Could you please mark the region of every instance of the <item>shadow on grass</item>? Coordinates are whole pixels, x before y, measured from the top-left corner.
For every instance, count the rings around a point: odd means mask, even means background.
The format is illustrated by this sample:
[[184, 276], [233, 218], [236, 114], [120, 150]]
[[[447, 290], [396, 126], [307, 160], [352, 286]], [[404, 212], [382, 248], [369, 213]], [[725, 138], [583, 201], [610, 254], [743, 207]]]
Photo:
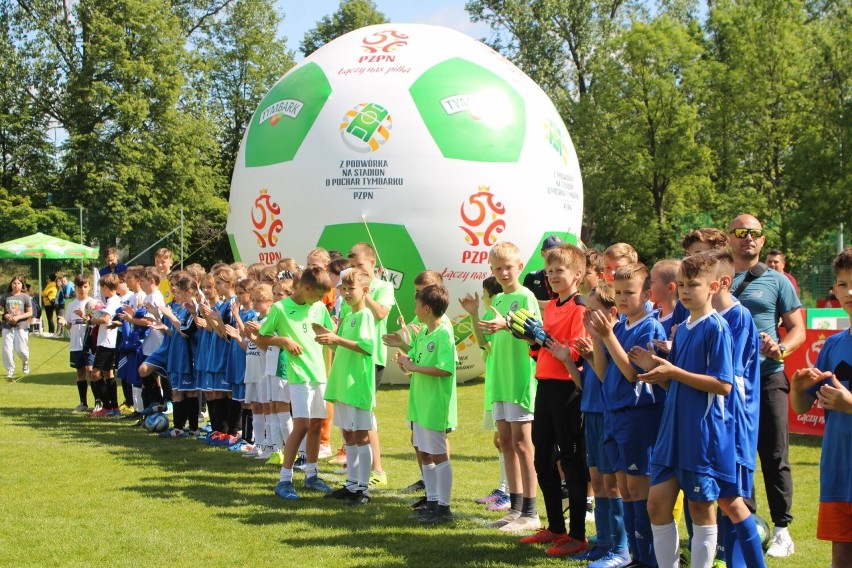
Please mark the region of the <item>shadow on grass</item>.
[[[519, 566], [541, 564], [544, 555], [516, 545], [516, 536], [502, 535], [484, 527], [486, 518], [461, 516], [451, 526], [425, 527], [408, 518], [412, 512], [407, 502], [395, 494], [375, 491], [370, 505], [353, 508], [302, 489], [302, 476], [297, 474], [296, 487], [302, 497], [299, 501], [283, 501], [272, 494], [279, 471], [257, 460], [243, 458], [223, 448], [213, 448], [193, 439], [162, 439], [124, 422], [90, 419], [84, 416], [59, 413], [53, 409], [3, 408], [4, 417], [18, 426], [40, 430], [56, 440], [78, 445], [90, 443], [101, 445], [123, 465], [147, 471], [153, 466], [163, 473], [141, 477], [120, 490], [171, 503], [185, 498], [219, 510], [215, 514], [224, 519], [257, 526], [281, 525], [281, 544], [298, 548], [340, 549], [341, 564], [356, 566], [434, 566], [436, 562], [463, 565], [509, 564]], [[39, 380], [55, 380], [48, 375]]]

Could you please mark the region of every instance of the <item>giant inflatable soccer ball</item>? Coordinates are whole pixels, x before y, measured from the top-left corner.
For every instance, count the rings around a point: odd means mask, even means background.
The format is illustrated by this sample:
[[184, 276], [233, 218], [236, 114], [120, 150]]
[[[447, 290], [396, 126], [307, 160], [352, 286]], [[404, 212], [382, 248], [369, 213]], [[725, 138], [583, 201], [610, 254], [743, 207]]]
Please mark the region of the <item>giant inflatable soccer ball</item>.
[[[552, 233], [575, 243], [581, 227], [582, 187], [578, 162], [569, 134], [553, 104], [539, 87], [508, 60], [480, 42], [447, 28], [410, 24], [384, 24], [359, 29], [329, 43], [295, 66], [271, 88], [256, 110], [240, 148], [232, 182], [228, 231], [235, 257], [246, 263], [263, 262], [271, 264], [290, 256], [303, 263], [307, 252], [317, 246], [346, 252], [360, 240], [374, 244], [380, 260], [379, 276], [394, 284], [398, 306], [390, 311], [391, 330], [401, 314], [408, 322], [413, 316], [414, 277], [425, 268], [441, 272], [452, 299], [448, 313], [454, 323], [459, 354], [458, 374], [460, 381], [481, 375], [484, 365], [470, 328], [470, 319], [456, 300], [469, 292], [480, 292], [482, 280], [491, 275], [487, 258], [490, 247], [499, 240], [508, 240], [519, 246], [526, 271], [541, 268], [540, 245]], [[405, 378], [389, 367], [388, 379]]]

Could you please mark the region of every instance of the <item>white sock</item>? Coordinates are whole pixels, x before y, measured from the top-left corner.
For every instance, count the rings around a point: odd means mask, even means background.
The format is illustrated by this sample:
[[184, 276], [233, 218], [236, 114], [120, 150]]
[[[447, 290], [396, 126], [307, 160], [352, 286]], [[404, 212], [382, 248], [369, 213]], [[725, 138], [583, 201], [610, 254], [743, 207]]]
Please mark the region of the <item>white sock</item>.
[[437, 481], [438, 504], [446, 506], [450, 505], [450, 499], [452, 490], [453, 478], [452, 470], [449, 458], [447, 461], [435, 465]]
[[436, 464], [423, 464], [422, 469], [423, 479], [425, 486], [427, 501], [438, 501], [437, 479]]
[[358, 454], [356, 445], [345, 445], [346, 453], [347, 479], [347, 486], [350, 484], [357, 485], [357, 472], [356, 470], [359, 456]]
[[368, 490], [372, 463], [372, 449], [369, 443], [368, 443], [363, 446], [358, 446], [356, 450], [358, 454], [358, 458], [356, 467], [357, 471], [357, 475], [356, 478], [360, 489], [364, 490]]
[[306, 450], [307, 436], [305, 436], [300, 443], [299, 452], [303, 454], [306, 453]]
[[262, 445], [267, 442], [265, 436], [266, 432], [266, 416], [261, 413], [253, 413], [252, 424], [255, 439], [254, 441], [255, 445]]
[[133, 400], [134, 410], [140, 413], [144, 408], [142, 400], [142, 388], [133, 386], [132, 389], [132, 396]]
[[508, 494], [508, 484], [505, 463], [505, 456], [501, 451], [498, 458], [500, 482], [499, 489], [504, 492]]
[[318, 475], [318, 463], [307, 463], [305, 467], [305, 474], [306, 478], [312, 477]]
[[293, 476], [293, 469], [289, 469], [285, 468], [282, 467], [280, 475], [280, 481], [288, 481], [292, 482]]
[[265, 430], [266, 434], [265, 441], [266, 444], [276, 450], [280, 449], [282, 441], [278, 415], [276, 413], [272, 413], [266, 416], [266, 425]]
[[697, 568], [711, 568], [715, 557], [718, 531], [716, 524], [710, 525], [697, 525], [693, 524], [693, 535], [691, 549], [691, 559], [690, 566]]
[[653, 536], [654, 549], [659, 568], [678, 568], [679, 564], [679, 542], [678, 527], [676, 521], [665, 525], [651, 525]]
[[288, 411], [284, 412], [277, 413], [277, 415], [279, 420], [281, 433], [282, 447], [284, 443], [289, 437], [292, 432], [293, 428], [293, 423], [291, 413]]

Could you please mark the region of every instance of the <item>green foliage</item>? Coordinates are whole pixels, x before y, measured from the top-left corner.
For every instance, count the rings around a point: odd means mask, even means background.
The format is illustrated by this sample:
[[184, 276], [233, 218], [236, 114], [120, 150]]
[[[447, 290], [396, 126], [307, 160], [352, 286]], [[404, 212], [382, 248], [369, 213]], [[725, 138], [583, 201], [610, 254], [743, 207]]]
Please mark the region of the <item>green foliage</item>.
[[341, 0], [338, 10], [332, 14], [324, 17], [317, 23], [316, 27], [306, 32], [304, 37], [300, 44], [299, 50], [306, 57], [330, 41], [349, 32], [366, 26], [385, 23], [389, 21], [383, 13], [379, 12], [374, 0]]
[[577, 148], [583, 174], [586, 212], [582, 240], [604, 246], [616, 241], [630, 241], [647, 260], [678, 253], [679, 234], [698, 226], [724, 227], [737, 214], [748, 211], [762, 219], [769, 230], [769, 244], [787, 250], [789, 262], [830, 259], [837, 226], [849, 214], [852, 184], [844, 150], [850, 144], [850, 7], [847, 1], [829, 0], [779, 2], [775, 0], [724, 0], [713, 2], [704, 22], [697, 20], [697, 3], [692, 0], [667, 0], [659, 3], [653, 16], [644, 4], [619, 1], [597, 3], [586, 0], [471, 0], [466, 4], [472, 20], [488, 22], [494, 32], [491, 44], [513, 60], [545, 89], [562, 113]]

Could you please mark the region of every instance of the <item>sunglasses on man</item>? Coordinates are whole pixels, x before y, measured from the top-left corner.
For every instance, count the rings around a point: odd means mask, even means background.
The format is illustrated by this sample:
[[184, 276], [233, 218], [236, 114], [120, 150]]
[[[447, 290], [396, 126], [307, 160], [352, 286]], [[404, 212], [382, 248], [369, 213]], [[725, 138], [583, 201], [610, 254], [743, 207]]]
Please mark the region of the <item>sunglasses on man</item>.
[[737, 228], [730, 231], [730, 234], [733, 234], [736, 238], [740, 239], [744, 239], [748, 234], [754, 239], [760, 238], [764, 235], [764, 231], [761, 229]]

